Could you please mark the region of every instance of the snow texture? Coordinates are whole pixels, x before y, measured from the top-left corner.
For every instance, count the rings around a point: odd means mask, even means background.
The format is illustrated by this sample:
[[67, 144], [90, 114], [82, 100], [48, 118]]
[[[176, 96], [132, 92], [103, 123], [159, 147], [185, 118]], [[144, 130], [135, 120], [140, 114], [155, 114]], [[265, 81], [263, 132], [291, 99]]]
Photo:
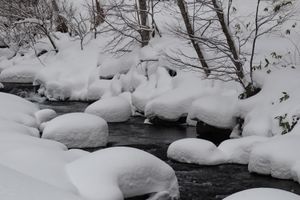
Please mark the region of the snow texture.
[[86, 108], [85, 113], [93, 114], [98, 116], [101, 117], [108, 122], [122, 122], [127, 121], [130, 117], [132, 113], [131, 109], [131, 105], [129, 101], [124, 98], [120, 96], [115, 96], [117, 97], [110, 97], [98, 100], [98, 101], [92, 104]]
[[50, 139], [58, 141], [64, 144], [70, 148], [80, 148], [95, 147], [104, 146], [107, 144], [108, 136], [108, 126], [105, 120], [97, 116], [85, 113], [70, 113], [68, 114], [62, 115], [51, 120], [51, 121], [47, 122], [43, 131], [42, 137], [46, 139]]
[[300, 196], [293, 193], [278, 189], [268, 188], [253, 188], [255, 189], [250, 189], [239, 192], [236, 193], [225, 198], [224, 200], [264, 200], [268, 199], [277, 200], [299, 200], [300, 198]]
[[183, 139], [173, 142], [169, 147], [167, 152], [167, 156], [172, 159], [180, 162], [197, 164], [202, 165], [215, 165], [224, 163], [226, 160], [225, 154], [221, 151], [212, 143], [208, 141], [200, 139], [189, 138], [187, 139]]
[[89, 199], [108, 200], [121, 200], [125, 198], [146, 194], [155, 193], [159, 193], [159, 195], [166, 195], [173, 199], [179, 198], [178, 185], [174, 170], [169, 165], [150, 154], [140, 150], [126, 147], [112, 147], [114, 148], [103, 149], [70, 163], [65, 167], [71, 180], [82, 196]]

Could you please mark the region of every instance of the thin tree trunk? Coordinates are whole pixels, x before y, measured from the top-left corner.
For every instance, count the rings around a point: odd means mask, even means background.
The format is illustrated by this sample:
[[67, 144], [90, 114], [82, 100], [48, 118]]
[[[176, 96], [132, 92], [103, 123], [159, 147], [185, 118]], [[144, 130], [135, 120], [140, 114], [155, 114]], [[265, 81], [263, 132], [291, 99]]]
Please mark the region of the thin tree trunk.
[[138, 6], [140, 18], [140, 24], [141, 28], [140, 32], [142, 43], [142, 47], [147, 46], [149, 42], [150, 38], [150, 32], [148, 24], [148, 19], [147, 4], [146, 0], [138, 0], [139, 5]]
[[185, 5], [185, 1], [183, 0], [178, 0], [177, 3], [184, 21], [187, 32], [194, 49], [195, 49], [196, 52], [199, 60], [203, 68], [206, 75], [207, 76], [211, 75], [210, 74], [210, 70], [208, 65], [206, 61], [203, 53], [199, 45], [195, 40], [194, 31], [192, 27], [192, 25], [189, 18], [188, 12]]
[[228, 27], [225, 21], [224, 14], [224, 13], [218, 2], [217, 1], [219, 0], [212, 0], [213, 5], [217, 15], [219, 22], [221, 25], [222, 30], [225, 36], [230, 50], [233, 56], [233, 62], [236, 68], [236, 73], [238, 77], [238, 78], [243, 79], [244, 77], [243, 67], [243, 63], [240, 60], [238, 51], [236, 47], [233, 39], [231, 35]]

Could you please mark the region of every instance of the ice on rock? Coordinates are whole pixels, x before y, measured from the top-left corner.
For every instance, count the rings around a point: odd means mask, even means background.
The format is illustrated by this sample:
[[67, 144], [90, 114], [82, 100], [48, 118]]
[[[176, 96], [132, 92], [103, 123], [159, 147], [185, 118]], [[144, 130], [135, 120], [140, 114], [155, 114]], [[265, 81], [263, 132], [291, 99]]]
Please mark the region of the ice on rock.
[[215, 146], [212, 142], [206, 140], [191, 138], [187, 138], [189, 139], [184, 139], [178, 140], [172, 143], [169, 147], [167, 153], [168, 157], [172, 159], [180, 162], [197, 164], [202, 165], [214, 165], [221, 164], [226, 162], [226, 155]]
[[52, 200], [56, 199], [71, 200], [84, 200], [78, 196], [68, 192], [57, 187], [38, 180], [19, 172], [7, 167], [0, 165], [0, 199], [7, 200]]
[[85, 113], [93, 114], [98, 116], [101, 117], [108, 122], [123, 122], [128, 120], [132, 114], [130, 102], [126, 99], [121, 96], [117, 96], [115, 97], [110, 97], [102, 99], [99, 100], [92, 104], [86, 108]]
[[278, 189], [270, 188], [253, 188], [255, 189], [250, 189], [235, 193], [235, 194], [229, 196], [222, 200], [264, 200], [268, 199], [273, 200], [299, 200], [300, 198], [300, 196], [293, 193]]
[[215, 126], [221, 128], [233, 128], [236, 123], [237, 103], [238, 98], [233, 96], [211, 95], [205, 95], [194, 101], [191, 106], [188, 118], [193, 120], [202, 121], [210, 125]]
[[105, 120], [97, 116], [85, 113], [71, 113], [59, 116], [46, 123], [43, 131], [42, 138], [49, 139], [61, 142], [70, 148], [78, 148], [95, 147], [104, 146], [107, 144], [108, 134], [108, 126]]
[[125, 147], [114, 147], [97, 151], [72, 162], [66, 165], [66, 169], [71, 181], [75, 185], [82, 196], [88, 199], [107, 200], [122, 200], [130, 197], [153, 193], [157, 193], [164, 196], [168, 196], [170, 200], [179, 198], [178, 185], [174, 170], [164, 162], [152, 155], [146, 152], [137, 149]]

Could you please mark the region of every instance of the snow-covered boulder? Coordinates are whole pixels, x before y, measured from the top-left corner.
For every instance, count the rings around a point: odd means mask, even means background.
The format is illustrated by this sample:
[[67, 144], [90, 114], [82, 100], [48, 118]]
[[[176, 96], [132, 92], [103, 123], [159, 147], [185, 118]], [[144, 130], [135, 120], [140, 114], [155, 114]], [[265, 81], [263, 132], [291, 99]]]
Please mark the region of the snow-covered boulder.
[[268, 199], [273, 200], [299, 200], [300, 198], [300, 196], [293, 193], [278, 189], [270, 188], [253, 188], [255, 189], [250, 189], [239, 192], [236, 193], [230, 196], [225, 198], [224, 200], [264, 200]]
[[187, 139], [183, 139], [173, 142], [169, 147], [167, 153], [168, 157], [172, 159], [180, 162], [197, 164], [202, 165], [214, 165], [221, 164], [225, 162], [226, 162], [226, 155], [221, 151], [212, 143], [206, 140], [199, 139], [193, 138], [189, 138]]
[[68, 151], [57, 150], [38, 146], [26, 146], [26, 148], [19, 148], [1, 153], [0, 156], [0, 164], [32, 177], [43, 182], [47, 183], [51, 185], [69, 192], [76, 193], [76, 189], [69, 180], [64, 168], [67, 163], [79, 158], [79, 156], [75, 158], [72, 151], [70, 158], [68, 155]]
[[38, 180], [32, 177], [31, 177], [7, 167], [0, 165], [0, 186], [1, 190], [0, 195], [0, 199], [7, 200], [52, 200], [56, 199], [71, 200], [82, 200], [82, 198], [75, 194], [68, 192], [57, 187]]
[[168, 73], [166, 69], [161, 67], [158, 67], [156, 72], [153, 74], [149, 75], [149, 80], [145, 81], [138, 87], [137, 87], [132, 96], [133, 104], [138, 111], [143, 112], [145, 111], [145, 108], [148, 102], [156, 97], [157, 97], [172, 89], [173, 85], [172, 84], [172, 78]]
[[105, 92], [109, 90], [112, 82], [111, 80], [96, 80], [88, 86], [87, 99], [90, 100], [99, 100], [105, 93]]
[[39, 72], [38, 71], [42, 69], [40, 66], [34, 66], [36, 65], [30, 66], [31, 65], [27, 65], [23, 66], [13, 66], [3, 70], [0, 75], [0, 81], [5, 82], [27, 83], [32, 83], [34, 80], [35, 75]]
[[57, 114], [54, 110], [50, 109], [42, 109], [44, 110], [40, 110], [38, 111], [34, 114], [36, 119], [38, 123], [38, 124], [42, 124], [43, 123], [51, 120], [57, 116]]
[[43, 131], [42, 137], [48, 139], [58, 141], [64, 144], [70, 148], [76, 148], [95, 147], [104, 146], [107, 144], [108, 134], [108, 126], [105, 120], [97, 116], [85, 113], [71, 113], [62, 115], [51, 120], [51, 121], [47, 122]]
[[40, 133], [39, 133], [38, 129], [31, 127], [29, 127], [19, 123], [13, 121], [5, 120], [0, 119], [0, 137], [5, 134], [22, 134], [36, 137], [40, 137]]
[[254, 136], [248, 136], [250, 137], [246, 137], [240, 138], [227, 140], [221, 143], [218, 147], [218, 149], [222, 151], [227, 157], [227, 163], [244, 164], [248, 164], [249, 162], [249, 157], [251, 152], [255, 145], [259, 144], [263, 142], [267, 141], [268, 138], [264, 137]]
[[198, 121], [201, 121], [206, 123], [207, 124], [220, 128], [233, 128], [236, 123], [237, 104], [238, 98], [233, 96], [211, 95], [207, 95], [201, 97], [192, 103], [192, 105], [189, 111], [189, 115], [188, 118]]
[[131, 111], [131, 107], [130, 102], [124, 98], [120, 96], [115, 96], [117, 97], [113, 97], [101, 99], [92, 104], [86, 108], [85, 113], [93, 114], [98, 116], [101, 117], [108, 122], [122, 122], [127, 121], [130, 117], [132, 112]]
[[281, 136], [277, 136], [273, 138], [268, 141], [258, 145], [254, 147], [250, 155], [250, 158], [248, 168], [250, 172], [255, 172], [257, 173], [270, 175], [277, 178], [286, 179], [293, 179], [299, 181], [297, 177], [292, 176], [296, 174], [295, 172], [296, 168], [292, 170], [293, 166], [300, 160], [300, 135], [294, 135], [288, 134]]
[[143, 151], [137, 149], [125, 147], [115, 147], [111, 148], [100, 150], [68, 164], [66, 169], [72, 182], [77, 188], [80, 194], [84, 197], [89, 199], [108, 200], [122, 200], [125, 198], [147, 194], [155, 193], [159, 196], [169, 197], [169, 199], [175, 199], [179, 198], [178, 185], [174, 170], [164, 162], [152, 155]]

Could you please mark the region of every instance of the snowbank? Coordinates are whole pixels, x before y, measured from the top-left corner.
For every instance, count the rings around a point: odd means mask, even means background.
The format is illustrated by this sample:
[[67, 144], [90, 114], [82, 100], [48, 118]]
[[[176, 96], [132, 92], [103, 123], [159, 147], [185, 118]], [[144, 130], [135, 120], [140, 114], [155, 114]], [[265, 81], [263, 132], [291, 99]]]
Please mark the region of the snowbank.
[[277, 200], [299, 200], [300, 198], [300, 196], [293, 193], [278, 189], [268, 188], [253, 188], [255, 189], [250, 189], [239, 192], [234, 194], [230, 196], [225, 198], [224, 200], [264, 200], [268, 199]]
[[66, 169], [72, 182], [77, 188], [81, 195], [89, 199], [110, 200], [120, 200], [126, 198], [145, 194], [156, 193], [169, 197], [172, 199], [179, 198], [178, 184], [175, 173], [171, 167], [162, 161], [150, 154], [140, 150], [126, 147], [115, 147], [98, 151], [66, 165]]
[[167, 153], [168, 157], [174, 160], [181, 162], [188, 163], [192, 163], [202, 165], [214, 165], [221, 164], [225, 162], [226, 162], [226, 158], [225, 154], [221, 151], [212, 143], [208, 141], [200, 139], [190, 138], [188, 139], [183, 139], [173, 142], [169, 147]]
[[104, 146], [107, 144], [108, 134], [108, 126], [106, 122], [101, 118], [97, 116], [89, 114], [83, 113], [70, 113], [68, 114], [62, 115], [51, 120], [51, 121], [47, 122], [43, 131], [42, 137], [46, 139], [50, 139], [58, 141], [64, 144], [70, 148], [78, 148], [95, 147]]
[[77, 195], [76, 195], [63, 190], [55, 186], [50, 185], [44, 182], [38, 180], [19, 172], [7, 167], [0, 165], [0, 186], [1, 190], [0, 195], [0, 199], [11, 200], [52, 200], [56, 199], [73, 200], [84, 200]]
[[216, 127], [223, 128], [232, 128], [235, 126], [236, 122], [237, 108], [237, 104], [238, 98], [235, 96], [223, 96], [218, 94], [216, 95], [209, 95], [201, 97], [192, 103], [189, 114], [188, 118], [193, 120], [205, 122], [205, 123]]
[[128, 120], [132, 114], [130, 102], [124, 98], [120, 96], [115, 96], [117, 97], [110, 97], [98, 100], [98, 101], [92, 104], [86, 108], [85, 113], [93, 114], [98, 116], [101, 117], [108, 122], [123, 122]]
[[275, 137], [266, 142], [256, 146], [252, 151], [250, 155], [250, 159], [249, 163], [248, 168], [250, 172], [255, 172], [257, 173], [270, 175], [277, 178], [286, 179], [292, 179], [297, 180], [299, 183], [300, 181], [297, 176], [293, 177], [296, 173], [295, 172], [300, 168], [293, 168], [294, 165], [296, 165], [297, 161], [300, 161], [300, 156], [298, 152], [300, 151], [300, 135], [295, 135], [287, 134], [287, 135]]

